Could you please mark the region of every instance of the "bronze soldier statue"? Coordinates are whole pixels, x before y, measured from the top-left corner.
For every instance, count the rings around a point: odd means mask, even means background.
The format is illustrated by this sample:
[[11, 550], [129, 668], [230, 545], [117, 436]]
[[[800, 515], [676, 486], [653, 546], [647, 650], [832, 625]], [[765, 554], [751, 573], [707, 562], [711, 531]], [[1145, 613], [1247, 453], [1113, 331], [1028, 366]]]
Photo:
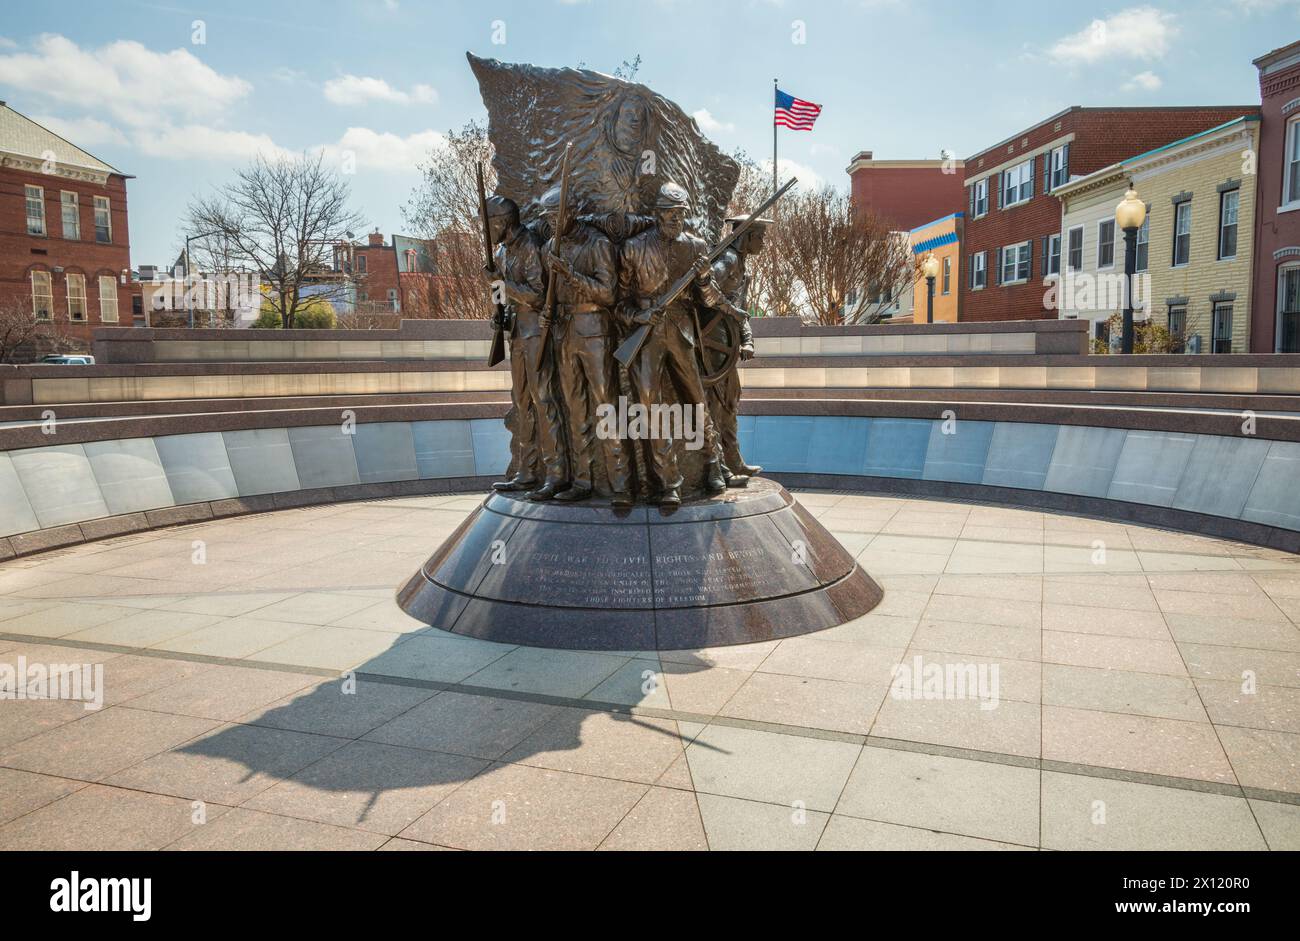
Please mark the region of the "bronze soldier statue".
[[554, 359], [542, 336], [541, 317], [545, 288], [540, 239], [532, 229], [521, 223], [517, 203], [497, 194], [486, 201], [489, 229], [495, 248], [496, 269], [502, 284], [509, 337], [510, 361], [515, 418], [512, 447], [516, 454], [516, 472], [512, 479], [492, 484], [497, 491], [528, 491], [541, 486], [562, 486], [567, 478], [560, 415], [554, 387]]
[[[770, 219], [758, 218], [736, 243], [732, 244], [713, 265], [714, 282], [735, 310], [741, 325], [739, 359], [748, 360], [754, 357], [754, 345], [748, 310], [749, 277], [746, 273], [746, 258], [761, 251]], [[762, 467], [745, 463], [739, 449], [737, 414], [741, 391], [738, 369], [733, 365], [721, 379], [709, 387], [709, 409], [717, 428], [725, 469], [738, 478], [748, 478], [761, 473]], [[747, 214], [726, 219], [732, 231], [748, 219]]]
[[[595, 467], [601, 457], [614, 506], [630, 506], [633, 502], [627, 453], [618, 437], [597, 436], [597, 407], [615, 402], [619, 386], [612, 356], [612, 311], [615, 297], [617, 256], [613, 243], [602, 231], [566, 210], [564, 232], [555, 232], [543, 248], [546, 268], [557, 274], [555, 320], [550, 326], [556, 357], [562, 401], [566, 415], [571, 475], [569, 489], [546, 486], [528, 496], [536, 500], [580, 501], [591, 497], [596, 490]], [[552, 227], [560, 213], [560, 187], [554, 187], [542, 195], [540, 210]]]
[[[684, 188], [670, 181], [661, 187], [655, 205], [655, 225], [624, 242], [620, 256], [620, 294], [642, 322], [651, 323], [651, 331], [629, 367], [630, 378], [641, 405], [648, 410], [676, 402], [686, 408], [707, 403], [696, 357], [696, 319], [694, 303], [734, 316], [732, 306], [714, 285], [707, 255], [710, 246], [684, 228], [690, 199]], [[650, 458], [661, 490], [660, 505], [680, 506], [683, 481], [678, 465], [677, 442], [661, 435], [650, 442]], [[705, 470], [705, 490], [715, 493], [726, 489], [716, 431], [705, 407], [704, 446], [709, 459]], [[662, 310], [655, 306], [658, 296], [675, 281], [693, 268], [697, 276], [691, 286]]]

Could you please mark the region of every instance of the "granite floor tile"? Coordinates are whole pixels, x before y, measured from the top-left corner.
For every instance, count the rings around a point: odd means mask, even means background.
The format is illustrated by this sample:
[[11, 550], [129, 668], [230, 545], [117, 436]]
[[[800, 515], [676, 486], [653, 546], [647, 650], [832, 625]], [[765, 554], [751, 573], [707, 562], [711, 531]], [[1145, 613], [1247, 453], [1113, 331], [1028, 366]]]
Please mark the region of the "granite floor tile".
[[859, 734], [867, 734], [886, 691], [886, 687], [779, 674], [755, 673], [750, 676], [722, 709], [723, 715], [763, 722]]
[[1251, 676], [1257, 683], [1276, 686], [1300, 687], [1300, 652], [1255, 649], [1204, 644], [1180, 643], [1179, 648], [1192, 678], [1235, 681], [1241, 683]]
[[1033, 848], [1001, 843], [936, 831], [844, 816], [836, 813], [828, 822], [817, 847], [818, 851], [838, 851], [845, 852], [868, 851], [1025, 851]]
[[235, 808], [166, 846], [167, 850], [186, 851], [360, 851], [377, 849], [387, 840], [383, 834], [356, 829], [343, 828], [312, 821]]
[[1098, 606], [1067, 605], [1048, 602], [1043, 605], [1043, 631], [1054, 631], [1171, 641], [1171, 636], [1162, 614], [1155, 610], [1137, 610], [1130, 608], [1114, 608]]
[[669, 851], [673, 852], [705, 850], [709, 848], [695, 794], [686, 791], [652, 786], [598, 848], [607, 851]]
[[366, 672], [379, 672], [372, 669], [372, 662], [391, 653], [403, 635], [372, 630], [336, 627], [310, 627], [303, 632], [294, 634], [248, 655], [246, 659], [260, 662], [338, 671], [355, 670]]
[[438, 694], [380, 725], [365, 735], [366, 740], [494, 760], [499, 758], [557, 713], [560, 707], [543, 704], [447, 691]]
[[495, 765], [458, 789], [401, 832], [403, 837], [456, 848], [484, 850], [585, 850], [597, 848], [648, 791], [645, 785], [518, 765]]
[[1044, 662], [1102, 669], [1119, 670], [1175, 676], [1187, 676], [1187, 670], [1173, 641], [1045, 630], [1042, 636]]
[[1042, 709], [1042, 735], [1043, 759], [1185, 778], [1234, 784], [1238, 782], [1213, 726], [1203, 723], [1044, 705]]
[[0, 768], [0, 826], [10, 822], [87, 786], [84, 782], [43, 774], [34, 773], [7, 768]]
[[757, 671], [857, 683], [870, 686], [887, 685], [893, 679], [893, 668], [901, 658], [904, 647], [868, 647], [823, 641], [811, 635], [783, 640], [775, 651], [764, 660]]
[[346, 678], [322, 681], [306, 687], [280, 699], [249, 711], [238, 718], [241, 723], [344, 738], [358, 738], [398, 717], [427, 700], [434, 694], [430, 689]]
[[885, 699], [871, 732], [876, 737], [929, 743], [988, 752], [1038, 758], [1040, 751], [1040, 708], [1038, 704], [1004, 700], [998, 701], [995, 708], [982, 708], [985, 704], [975, 698], [959, 699], [902, 699], [891, 695]]
[[1212, 721], [1217, 725], [1236, 726], [1300, 734], [1300, 689], [1288, 687], [1252, 684], [1250, 691], [1244, 691], [1242, 681], [1196, 680], [1196, 686]]
[[834, 811], [838, 814], [1022, 845], [1037, 845], [1038, 835], [1039, 770], [1027, 768], [868, 746], [864, 749]]
[[404, 829], [446, 796], [487, 767], [487, 761], [366, 741], [353, 741], [244, 802], [245, 808], [393, 835]]
[[159, 849], [176, 840], [216, 823], [229, 809], [214, 804], [204, 808], [206, 823], [195, 823], [195, 810], [189, 800], [98, 785], [90, 785], [0, 827], [0, 845], [12, 850], [61, 851], [82, 853], [100, 851], [138, 851]]
[[1097, 711], [1121, 713], [1196, 722], [1210, 722], [1191, 678], [1120, 670], [1113, 670], [1048, 663], [1042, 666], [1042, 704]]
[[1041, 631], [1036, 627], [1005, 626], [996, 624], [979, 624], [924, 619], [913, 635], [912, 645], [926, 649], [941, 650], [981, 657], [1039, 660], [1041, 654]]
[[615, 713], [560, 708], [547, 720], [503, 756], [502, 761], [556, 770], [648, 784], [654, 783], [681, 753], [683, 745], [674, 721]]
[[710, 794], [697, 794], [699, 810], [710, 849], [717, 851], [808, 851], [816, 848], [829, 814], [808, 810], [799, 806], [784, 806]]
[[1276, 851], [1300, 851], [1300, 806], [1259, 800], [1250, 800], [1249, 805], [1270, 849]]
[[828, 811], [832, 809], [860, 751], [860, 746], [836, 741], [827, 741], [719, 725], [709, 725], [687, 747], [686, 753], [694, 786], [698, 793], [740, 798], [792, 807], [797, 800], [805, 809]]
[[132, 708], [164, 713], [201, 717], [227, 722], [234, 721], [244, 714], [320, 681], [319, 677], [304, 674], [263, 669], [217, 665], [190, 678], [131, 700]]
[[[628, 658], [580, 651], [518, 647], [486, 665], [466, 679], [466, 685], [580, 698], [591, 691], [627, 662]], [[414, 643], [422, 638], [416, 638], [407, 643]]]
[[1231, 762], [1239, 782], [1243, 787], [1300, 793], [1300, 736], [1294, 733], [1227, 726], [1218, 726], [1216, 730], [1223, 748]]
[[1261, 850], [1266, 846], [1245, 799], [1147, 784], [1044, 771], [1042, 785], [1042, 846], [1050, 850], [1122, 850], [1167, 851], [1202, 850], [1210, 846], [1218, 850]]

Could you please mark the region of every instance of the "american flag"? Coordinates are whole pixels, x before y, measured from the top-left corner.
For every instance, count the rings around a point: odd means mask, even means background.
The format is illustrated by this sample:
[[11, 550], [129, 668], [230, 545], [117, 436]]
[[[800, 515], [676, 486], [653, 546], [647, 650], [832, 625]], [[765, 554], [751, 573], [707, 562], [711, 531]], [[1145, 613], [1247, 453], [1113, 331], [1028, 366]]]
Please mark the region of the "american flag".
[[775, 92], [775, 124], [794, 130], [811, 131], [820, 112], [821, 106], [795, 97], [782, 91], [778, 88]]

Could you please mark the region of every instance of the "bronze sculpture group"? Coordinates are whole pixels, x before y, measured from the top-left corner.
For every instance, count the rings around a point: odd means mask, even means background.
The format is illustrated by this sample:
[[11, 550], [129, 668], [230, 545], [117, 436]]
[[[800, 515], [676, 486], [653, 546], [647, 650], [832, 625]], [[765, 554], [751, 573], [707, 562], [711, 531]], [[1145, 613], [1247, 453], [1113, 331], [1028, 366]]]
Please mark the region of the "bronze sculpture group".
[[[670, 181], [661, 186], [650, 217], [631, 220], [636, 233], [617, 245], [592, 216], [566, 211], [559, 186], [541, 196], [537, 224], [523, 224], [517, 204], [500, 194], [483, 201], [494, 255], [484, 274], [502, 301], [493, 325], [508, 337], [512, 384], [512, 477], [493, 486], [499, 491], [523, 493], [533, 501], [580, 501], [601, 493], [616, 506], [632, 506], [639, 496], [669, 507], [681, 504], [683, 495], [743, 486], [762, 469], [745, 463], [739, 451], [737, 411], [741, 389], [736, 364], [754, 355], [746, 302], [745, 254], [761, 249], [767, 218], [756, 218], [709, 263], [709, 245], [686, 229], [689, 196], [681, 186]], [[682, 465], [683, 440], [659, 432], [642, 440], [598, 434], [598, 408], [615, 400], [628, 387], [636, 404], [652, 415], [667, 407], [698, 408], [703, 417], [703, 464], [698, 480], [687, 481]], [[700, 355], [708, 339], [716, 349], [736, 348], [719, 371], [711, 373]], [[624, 368], [615, 358], [615, 351], [639, 325], [649, 328]], [[661, 301], [674, 282], [689, 274], [689, 287], [666, 304]], [[700, 308], [712, 312], [707, 332], [701, 326]], [[727, 220], [733, 228], [748, 223], [746, 216]], [[554, 282], [554, 298], [547, 307], [548, 284]], [[638, 480], [637, 465], [647, 468]]]

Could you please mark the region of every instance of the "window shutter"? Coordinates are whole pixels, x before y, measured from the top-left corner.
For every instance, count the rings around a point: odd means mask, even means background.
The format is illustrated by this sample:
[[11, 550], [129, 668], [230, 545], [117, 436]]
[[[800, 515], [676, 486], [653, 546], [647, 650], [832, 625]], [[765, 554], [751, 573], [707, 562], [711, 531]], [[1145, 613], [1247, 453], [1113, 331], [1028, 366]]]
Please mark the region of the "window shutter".
[[1052, 151], [1049, 150], [1044, 156], [1043, 191], [1045, 195], [1052, 191], [1051, 181], [1052, 165]]
[[1035, 177], [1037, 165], [1037, 158], [1030, 158], [1029, 185], [1029, 198], [1034, 197]]
[[968, 188], [968, 215], [973, 217], [975, 205], [975, 194], [976, 188], [974, 183]]
[[1066, 143], [1064, 146], [1063, 161], [1063, 181], [1068, 182], [1070, 178], [1069, 164], [1070, 156], [1070, 144]]
[[1028, 279], [1032, 281], [1033, 273], [1032, 259], [1033, 253], [1033, 247], [1034, 241], [1031, 239], [1024, 244], [1029, 257], [1028, 260]]
[[1001, 284], [1002, 278], [1002, 270], [1003, 248], [997, 248], [995, 256], [996, 260], [994, 279], [993, 283], [997, 284]]
[[1050, 248], [1049, 243], [1050, 236], [1043, 236], [1042, 243], [1041, 274], [1045, 278], [1049, 273], [1048, 269]]

